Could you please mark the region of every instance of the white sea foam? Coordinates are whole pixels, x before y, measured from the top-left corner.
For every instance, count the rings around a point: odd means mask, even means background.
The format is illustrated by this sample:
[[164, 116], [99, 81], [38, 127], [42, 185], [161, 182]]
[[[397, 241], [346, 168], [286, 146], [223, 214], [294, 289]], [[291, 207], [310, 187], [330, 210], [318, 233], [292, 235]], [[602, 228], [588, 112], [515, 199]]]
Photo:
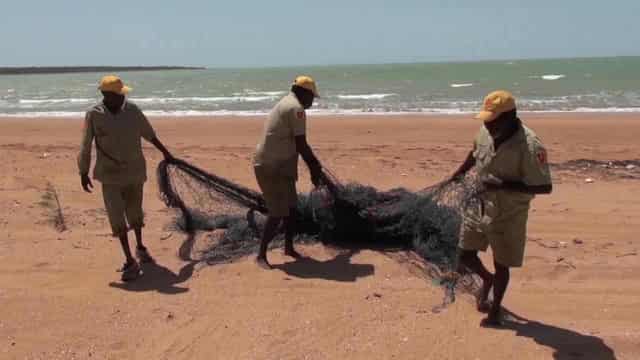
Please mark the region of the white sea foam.
[[64, 103], [79, 104], [90, 103], [95, 101], [95, 99], [85, 98], [66, 98], [64, 99], [20, 99], [19, 102], [21, 104], [33, 105], [42, 104], [59, 104]]
[[337, 98], [344, 100], [377, 100], [382, 99], [393, 96], [395, 96], [398, 94], [390, 93], [384, 93], [380, 94], [372, 94], [350, 95], [337, 95]]
[[283, 91], [257, 91], [248, 89], [243, 92], [237, 92], [232, 94], [235, 96], [244, 96], [248, 95], [255, 96], [265, 96], [274, 97], [278, 96], [283, 95], [287, 92]]
[[152, 104], [181, 103], [198, 102], [198, 103], [241, 102], [254, 102], [271, 101], [277, 98], [274, 96], [218, 96], [216, 97], [157, 97], [135, 98], [131, 98], [132, 101], [137, 103]]
[[548, 75], [543, 75], [540, 77], [544, 80], [556, 80], [561, 79], [566, 77], [566, 75], [560, 74], [546, 74]]
[[469, 87], [473, 86], [473, 83], [454, 83], [450, 84], [450, 87], [454, 88], [458, 88]]
[[[333, 110], [325, 109], [320, 109], [308, 111], [315, 116], [328, 116], [332, 115], [351, 116], [360, 116], [364, 115], [369, 116], [412, 115], [467, 115], [475, 113], [477, 110], [465, 109], [437, 108], [423, 108], [421, 109], [413, 109], [398, 111], [370, 111], [367, 109], [337, 109]], [[145, 115], [159, 117], [211, 117], [234, 116], [242, 117], [255, 116], [266, 116], [268, 111], [230, 111], [226, 110], [216, 111], [178, 110], [180, 111], [154, 111], [145, 111]], [[640, 107], [617, 108], [619, 107], [599, 108], [580, 107], [572, 110], [524, 110], [520, 113], [640, 113]], [[0, 118], [47, 118], [51, 117], [64, 118], [79, 118], [84, 116], [84, 112], [45, 111], [41, 112], [5, 113], [0, 113]]]

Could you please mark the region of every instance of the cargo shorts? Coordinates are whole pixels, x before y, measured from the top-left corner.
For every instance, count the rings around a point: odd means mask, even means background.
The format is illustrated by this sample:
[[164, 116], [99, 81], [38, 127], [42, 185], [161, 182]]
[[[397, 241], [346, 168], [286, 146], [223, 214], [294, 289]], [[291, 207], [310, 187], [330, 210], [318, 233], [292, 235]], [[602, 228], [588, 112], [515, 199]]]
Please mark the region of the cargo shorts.
[[102, 190], [105, 207], [112, 230], [113, 236], [120, 236], [125, 233], [130, 228], [140, 228], [144, 226], [144, 216], [142, 207], [143, 197], [143, 183], [125, 185], [113, 184], [102, 184]]
[[286, 217], [290, 215], [290, 208], [297, 208], [297, 200], [296, 181], [294, 177], [288, 177], [279, 175], [262, 166], [254, 166], [254, 170], [257, 182], [263, 195], [265, 201], [269, 216], [276, 217]]
[[526, 241], [526, 234], [529, 206], [529, 201], [511, 202], [513, 201], [484, 201], [482, 206], [477, 209], [472, 209], [465, 214], [461, 234], [461, 240], [459, 246], [462, 250], [486, 251], [490, 245], [495, 260], [498, 264], [508, 267], [521, 267], [523, 264]]

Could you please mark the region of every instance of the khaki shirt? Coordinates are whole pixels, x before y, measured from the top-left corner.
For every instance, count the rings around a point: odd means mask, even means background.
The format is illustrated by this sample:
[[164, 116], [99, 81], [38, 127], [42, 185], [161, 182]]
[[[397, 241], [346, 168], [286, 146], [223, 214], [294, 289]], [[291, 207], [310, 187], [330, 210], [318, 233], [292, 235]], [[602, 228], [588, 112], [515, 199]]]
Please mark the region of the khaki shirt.
[[[532, 130], [522, 125], [518, 131], [495, 151], [493, 139], [483, 125], [475, 140], [473, 156], [476, 160], [476, 168], [481, 178], [488, 175], [492, 175], [504, 181], [521, 182], [529, 186], [550, 185], [551, 179], [546, 150], [541, 142]], [[530, 201], [535, 195], [503, 190], [489, 192], [485, 194], [488, 215], [495, 221], [521, 209], [528, 209]]]
[[289, 93], [278, 102], [271, 111], [265, 124], [264, 131], [261, 142], [258, 144], [254, 159], [254, 166], [260, 166], [269, 172], [275, 175], [287, 177], [291, 177], [297, 179], [298, 155], [296, 147], [295, 138], [297, 136], [305, 135], [306, 129], [306, 114], [303, 107], [293, 93]]
[[95, 137], [97, 157], [93, 173], [93, 178], [105, 184], [127, 184], [142, 183], [146, 181], [146, 164], [141, 145], [141, 138], [151, 141], [156, 135], [147, 118], [134, 103], [126, 102], [120, 112], [114, 115], [102, 104], [96, 105], [87, 112], [85, 117], [81, 147], [78, 159], [78, 165], [81, 175], [90, 172], [92, 144]]

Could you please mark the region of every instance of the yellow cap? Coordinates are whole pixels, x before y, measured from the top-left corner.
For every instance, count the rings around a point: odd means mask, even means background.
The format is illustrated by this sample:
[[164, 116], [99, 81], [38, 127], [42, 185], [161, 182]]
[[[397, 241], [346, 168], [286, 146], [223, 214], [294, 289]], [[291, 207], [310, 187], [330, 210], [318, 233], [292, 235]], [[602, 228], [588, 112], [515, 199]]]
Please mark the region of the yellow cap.
[[293, 85], [299, 86], [312, 92], [315, 97], [320, 97], [315, 82], [311, 77], [307, 76], [298, 76], [294, 81]]
[[482, 110], [474, 117], [486, 123], [494, 120], [500, 116], [500, 114], [516, 109], [516, 104], [515, 99], [510, 92], [502, 90], [492, 92], [486, 96], [483, 102]]
[[100, 91], [110, 92], [122, 95], [125, 95], [131, 91], [130, 87], [124, 85], [123, 81], [117, 76], [113, 75], [107, 75], [102, 78], [98, 87]]

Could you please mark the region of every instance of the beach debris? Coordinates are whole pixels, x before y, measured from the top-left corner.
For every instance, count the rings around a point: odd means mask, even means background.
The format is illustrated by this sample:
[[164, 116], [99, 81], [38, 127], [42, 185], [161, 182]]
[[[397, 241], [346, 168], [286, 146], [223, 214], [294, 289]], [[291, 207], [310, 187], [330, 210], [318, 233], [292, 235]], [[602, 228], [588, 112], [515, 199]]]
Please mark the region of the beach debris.
[[578, 238], [574, 238], [573, 241], [574, 244], [578, 244], [579, 245], [584, 243], [584, 241]]
[[613, 242], [608, 242], [599, 246], [597, 247], [600, 249], [606, 249], [615, 245]]
[[585, 183], [594, 183], [595, 180], [591, 178], [586, 178], [585, 181]]
[[573, 263], [564, 257], [558, 257], [556, 261], [572, 268], [575, 269], [577, 268]]
[[40, 157], [41, 159], [45, 159], [49, 157], [51, 154], [47, 152], [44, 152]]
[[553, 170], [568, 171], [587, 178], [595, 178], [594, 174], [603, 179], [640, 179], [629, 172], [633, 172], [635, 173], [640, 166], [640, 159], [618, 160], [601, 160], [579, 159], [575, 159], [560, 163], [551, 164]]
[[380, 294], [375, 292], [371, 294], [366, 296], [365, 299], [368, 300], [369, 300], [373, 298], [380, 298], [383, 296]]
[[618, 258], [629, 256], [634, 256], [638, 255], [637, 251], [633, 251], [633, 252], [626, 253], [615, 256]]
[[527, 240], [534, 242], [540, 246], [545, 248], [552, 249], [566, 248], [568, 247], [568, 243], [564, 241], [544, 241], [543, 239], [537, 238], [530, 238]]
[[75, 243], [71, 246], [75, 249], [90, 250], [90, 248], [85, 246], [83, 246]]

